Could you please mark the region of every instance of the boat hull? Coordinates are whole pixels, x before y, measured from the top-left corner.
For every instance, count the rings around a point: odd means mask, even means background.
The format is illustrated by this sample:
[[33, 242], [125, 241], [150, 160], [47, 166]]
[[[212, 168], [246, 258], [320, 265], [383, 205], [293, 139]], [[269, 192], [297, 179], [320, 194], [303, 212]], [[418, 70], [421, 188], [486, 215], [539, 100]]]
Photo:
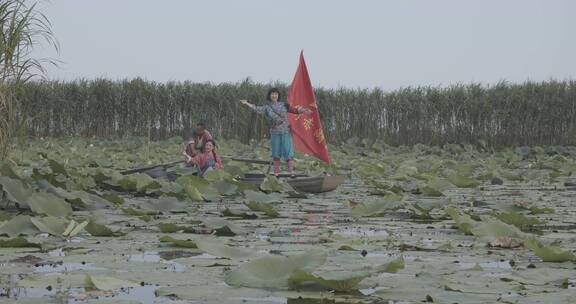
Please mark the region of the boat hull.
[[[329, 176], [327, 175], [311, 177], [302, 175], [297, 175], [295, 178], [291, 178], [287, 175], [280, 175], [280, 179], [285, 181], [297, 191], [311, 193], [321, 193], [331, 191], [335, 189], [345, 181], [345, 176]], [[246, 174], [242, 181], [246, 183], [260, 185], [266, 176], [263, 174]]]

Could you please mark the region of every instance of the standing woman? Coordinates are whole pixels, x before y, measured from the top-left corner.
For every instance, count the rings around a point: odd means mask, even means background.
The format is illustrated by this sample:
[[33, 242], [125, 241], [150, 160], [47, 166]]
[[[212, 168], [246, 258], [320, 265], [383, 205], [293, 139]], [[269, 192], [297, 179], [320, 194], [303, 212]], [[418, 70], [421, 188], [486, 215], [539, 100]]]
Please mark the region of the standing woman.
[[294, 152], [291, 133], [287, 115], [288, 113], [299, 114], [304, 113], [309, 114], [313, 112], [308, 109], [300, 107], [292, 107], [286, 102], [280, 100], [280, 93], [278, 89], [272, 87], [267, 94], [267, 104], [262, 106], [257, 106], [248, 102], [247, 100], [241, 100], [241, 103], [258, 113], [263, 115], [271, 123], [270, 130], [273, 163], [274, 167], [274, 175], [278, 177], [280, 170], [280, 162], [281, 158], [286, 160], [289, 173], [294, 178], [294, 166], [293, 162]]

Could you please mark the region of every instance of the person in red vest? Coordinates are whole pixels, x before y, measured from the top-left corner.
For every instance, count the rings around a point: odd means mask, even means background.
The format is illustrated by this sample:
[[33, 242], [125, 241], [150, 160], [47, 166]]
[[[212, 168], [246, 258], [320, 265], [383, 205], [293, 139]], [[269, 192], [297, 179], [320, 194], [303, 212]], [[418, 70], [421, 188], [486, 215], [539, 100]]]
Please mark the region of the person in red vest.
[[220, 157], [217, 152], [215, 143], [213, 139], [208, 139], [204, 144], [200, 152], [193, 157], [188, 157], [185, 163], [189, 166], [196, 166], [198, 169], [198, 176], [204, 176], [208, 172], [214, 170], [222, 168], [222, 162]]
[[309, 109], [302, 107], [292, 107], [286, 102], [280, 100], [280, 91], [276, 88], [271, 88], [267, 94], [267, 98], [268, 103], [262, 106], [257, 106], [245, 100], [241, 100], [241, 103], [247, 106], [255, 112], [263, 115], [270, 123], [271, 152], [273, 160], [274, 175], [278, 177], [280, 170], [280, 164], [281, 158], [285, 159], [287, 163], [287, 167], [290, 175], [294, 178], [294, 167], [293, 163], [294, 151], [290, 127], [287, 114], [289, 113], [298, 114], [304, 113], [308, 114], [313, 113]]
[[198, 122], [196, 127], [193, 131], [191, 136], [189, 140], [186, 144], [184, 149], [183, 154], [186, 158], [186, 160], [195, 156], [200, 153], [202, 148], [207, 141], [212, 139], [211, 133], [207, 131], [203, 122]]

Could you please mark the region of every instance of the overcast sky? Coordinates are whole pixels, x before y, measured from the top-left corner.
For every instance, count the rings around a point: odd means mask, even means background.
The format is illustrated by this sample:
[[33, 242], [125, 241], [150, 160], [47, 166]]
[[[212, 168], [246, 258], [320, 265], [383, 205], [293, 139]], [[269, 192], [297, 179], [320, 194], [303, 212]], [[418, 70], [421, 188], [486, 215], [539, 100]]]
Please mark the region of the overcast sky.
[[527, 80], [572, 79], [576, 73], [576, 0], [482, 0], [475, 1], [453, 0], [342, 1], [336, 0], [226, 0], [195, 1], [191, 0], [53, 0], [41, 4], [41, 10], [52, 21], [54, 33], [61, 45], [60, 55], [46, 49], [37, 49], [38, 56], [56, 58], [63, 62], [59, 68], [49, 68], [49, 79], [64, 79], [108, 77], [113, 79], [139, 77], [162, 82], [173, 80], [201, 82], [237, 82], [249, 77], [254, 81], [267, 83], [273, 81], [291, 82], [297, 66], [299, 52], [303, 48], [313, 85], [331, 88], [366, 88], [379, 87], [389, 90], [407, 86], [430, 85], [444, 85], [475, 82], [493, 84], [499, 81], [520, 82]]

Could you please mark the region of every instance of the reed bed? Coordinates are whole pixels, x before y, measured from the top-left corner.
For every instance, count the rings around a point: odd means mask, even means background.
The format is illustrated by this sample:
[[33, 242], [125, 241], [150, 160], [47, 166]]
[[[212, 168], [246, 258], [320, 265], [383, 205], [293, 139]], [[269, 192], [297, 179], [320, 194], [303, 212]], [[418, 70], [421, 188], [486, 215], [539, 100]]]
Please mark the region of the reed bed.
[[[544, 145], [576, 145], [576, 81], [551, 81], [542, 82], [526, 82], [522, 84], [499, 83], [495, 85], [461, 84], [445, 87], [426, 87], [404, 88], [389, 92], [378, 89], [330, 89], [320, 88], [315, 91], [327, 139], [334, 144], [353, 138], [384, 139], [390, 145], [410, 145], [417, 144], [440, 145], [448, 143], [480, 143], [493, 146]], [[19, 91], [18, 97], [21, 101], [21, 116], [31, 117], [27, 128], [32, 136], [74, 136], [112, 138], [128, 136], [150, 136], [156, 140], [176, 136], [186, 136], [197, 122], [204, 121], [217, 137], [238, 139], [244, 142], [265, 137], [267, 132], [266, 122], [239, 104], [238, 99], [245, 98], [257, 103], [263, 103], [266, 90], [274, 85], [286, 94], [286, 84], [260, 84], [249, 81], [222, 84], [179, 82], [158, 83], [137, 78], [118, 81], [108, 79], [28, 82]]]

